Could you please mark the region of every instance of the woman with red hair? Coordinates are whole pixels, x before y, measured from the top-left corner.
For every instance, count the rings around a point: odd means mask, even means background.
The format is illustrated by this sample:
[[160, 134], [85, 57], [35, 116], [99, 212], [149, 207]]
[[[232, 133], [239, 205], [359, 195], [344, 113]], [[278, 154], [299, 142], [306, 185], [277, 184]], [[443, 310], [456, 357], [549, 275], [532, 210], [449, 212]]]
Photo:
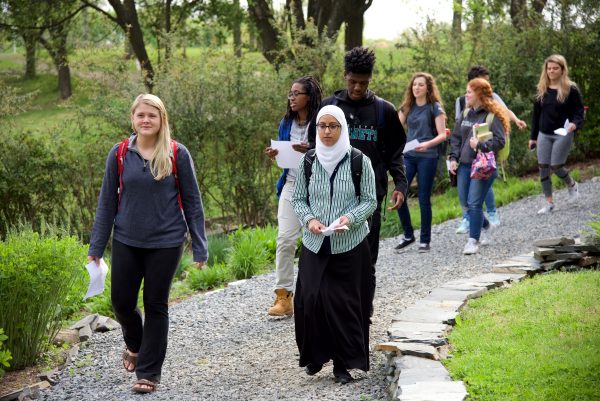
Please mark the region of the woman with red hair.
[[[478, 152], [494, 152], [495, 156], [505, 146], [505, 135], [510, 132], [510, 122], [505, 108], [493, 99], [491, 85], [484, 78], [476, 78], [468, 82], [466, 93], [466, 104], [467, 110], [456, 122], [451, 139], [451, 174], [457, 174], [458, 191], [460, 203], [467, 205], [470, 223], [469, 230], [469, 239], [463, 250], [464, 255], [477, 253], [480, 245], [487, 245], [488, 241], [482, 237], [481, 228], [488, 229], [491, 225], [483, 215], [482, 206], [486, 194], [497, 176], [497, 170], [487, 179], [471, 178], [471, 165]], [[473, 128], [490, 121], [491, 116], [491, 121], [489, 129], [492, 134], [490, 139], [483, 141], [478, 140], [473, 134]]]

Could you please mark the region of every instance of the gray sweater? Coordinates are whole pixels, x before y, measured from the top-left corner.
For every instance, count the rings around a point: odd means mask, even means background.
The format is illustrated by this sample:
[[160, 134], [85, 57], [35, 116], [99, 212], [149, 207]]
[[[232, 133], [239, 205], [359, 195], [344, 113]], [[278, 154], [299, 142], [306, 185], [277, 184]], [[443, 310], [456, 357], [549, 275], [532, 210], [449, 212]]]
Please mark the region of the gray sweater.
[[177, 162], [180, 190], [183, 206], [183, 214], [178, 204], [176, 183], [173, 174], [160, 181], [155, 181], [150, 169], [150, 163], [144, 160], [136, 147], [134, 134], [130, 139], [128, 150], [123, 162], [123, 192], [118, 207], [118, 196], [119, 180], [116, 156], [118, 144], [112, 147], [106, 161], [106, 167], [91, 237], [88, 256], [102, 256], [114, 225], [113, 239], [130, 246], [142, 248], [167, 248], [178, 247], [185, 241], [188, 229], [191, 235], [194, 261], [206, 261], [208, 257], [207, 239], [205, 233], [203, 205], [196, 178], [193, 161], [186, 147], [178, 142]]
[[[463, 164], [471, 164], [478, 153], [471, 149], [469, 142], [472, 135], [472, 127], [476, 124], [482, 124], [486, 122], [487, 112], [481, 107], [476, 110], [470, 109], [463, 120], [462, 116], [457, 120], [451, 137], [451, 150], [449, 158]], [[491, 124], [490, 130], [493, 135], [492, 139], [485, 142], [478, 142], [477, 149], [483, 152], [488, 152], [493, 151], [497, 157], [498, 152], [505, 146], [505, 134], [503, 126], [500, 120], [494, 117]]]

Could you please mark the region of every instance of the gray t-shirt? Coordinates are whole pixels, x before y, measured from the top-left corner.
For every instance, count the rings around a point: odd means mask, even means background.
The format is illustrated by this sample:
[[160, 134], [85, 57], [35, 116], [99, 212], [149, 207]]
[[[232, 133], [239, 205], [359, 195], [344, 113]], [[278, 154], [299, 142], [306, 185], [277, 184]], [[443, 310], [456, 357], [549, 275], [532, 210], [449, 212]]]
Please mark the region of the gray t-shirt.
[[[307, 142], [307, 124], [299, 125], [295, 118], [292, 123], [290, 134], [290, 140], [292, 143]], [[298, 169], [294, 168], [290, 168], [287, 173], [286, 180], [288, 182], [295, 182], [297, 174]]]
[[[427, 103], [422, 106], [415, 105], [414, 103], [407, 116], [407, 125], [408, 129], [407, 138], [407, 142], [416, 139], [420, 142], [429, 141], [438, 135], [435, 126], [435, 118], [444, 112], [439, 102], [433, 104]], [[438, 157], [438, 151], [437, 147], [432, 147], [423, 152], [410, 151], [406, 153], [408, 156], [415, 157], [421, 157], [434, 158]]]

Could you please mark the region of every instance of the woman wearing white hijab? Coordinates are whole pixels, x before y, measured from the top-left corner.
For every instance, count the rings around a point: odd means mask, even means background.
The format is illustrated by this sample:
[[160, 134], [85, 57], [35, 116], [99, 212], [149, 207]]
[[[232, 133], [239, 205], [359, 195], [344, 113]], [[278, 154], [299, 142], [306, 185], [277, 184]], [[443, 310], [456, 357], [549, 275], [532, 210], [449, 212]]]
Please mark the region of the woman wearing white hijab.
[[[369, 325], [371, 261], [369, 247], [366, 237], [369, 231], [367, 220], [376, 208], [375, 176], [369, 158], [362, 154], [362, 171], [360, 183], [360, 197], [356, 196], [351, 169], [351, 148], [347, 125], [343, 111], [337, 106], [328, 105], [322, 108], [317, 115], [316, 157], [312, 163], [310, 179], [307, 186], [305, 174], [298, 174], [292, 201], [295, 211], [304, 227], [301, 252], [294, 304], [296, 340], [300, 353], [300, 366], [305, 368], [306, 374], [313, 375], [322, 369], [324, 363], [333, 360], [333, 370], [335, 381], [344, 384], [353, 379], [347, 369], [369, 370]], [[301, 162], [298, 171], [303, 172], [306, 155]]]

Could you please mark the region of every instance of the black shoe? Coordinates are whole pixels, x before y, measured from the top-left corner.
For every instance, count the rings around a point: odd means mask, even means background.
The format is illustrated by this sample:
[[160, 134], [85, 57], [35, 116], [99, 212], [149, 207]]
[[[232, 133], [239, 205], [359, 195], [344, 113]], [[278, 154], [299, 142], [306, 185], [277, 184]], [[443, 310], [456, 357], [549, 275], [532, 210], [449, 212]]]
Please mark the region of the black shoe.
[[394, 248], [397, 249], [402, 249], [410, 244], [415, 242], [415, 238], [414, 236], [410, 238], [403, 237], [402, 242]]
[[309, 363], [305, 368], [305, 372], [310, 376], [312, 376], [322, 370], [323, 365], [321, 364], [317, 364]]
[[333, 372], [334, 374], [334, 381], [343, 385], [348, 383], [354, 380], [352, 376], [350, 374], [345, 368], [341, 368], [334, 366]]
[[430, 251], [430, 247], [429, 243], [420, 243], [418, 248], [418, 252], [423, 253], [428, 252]]

